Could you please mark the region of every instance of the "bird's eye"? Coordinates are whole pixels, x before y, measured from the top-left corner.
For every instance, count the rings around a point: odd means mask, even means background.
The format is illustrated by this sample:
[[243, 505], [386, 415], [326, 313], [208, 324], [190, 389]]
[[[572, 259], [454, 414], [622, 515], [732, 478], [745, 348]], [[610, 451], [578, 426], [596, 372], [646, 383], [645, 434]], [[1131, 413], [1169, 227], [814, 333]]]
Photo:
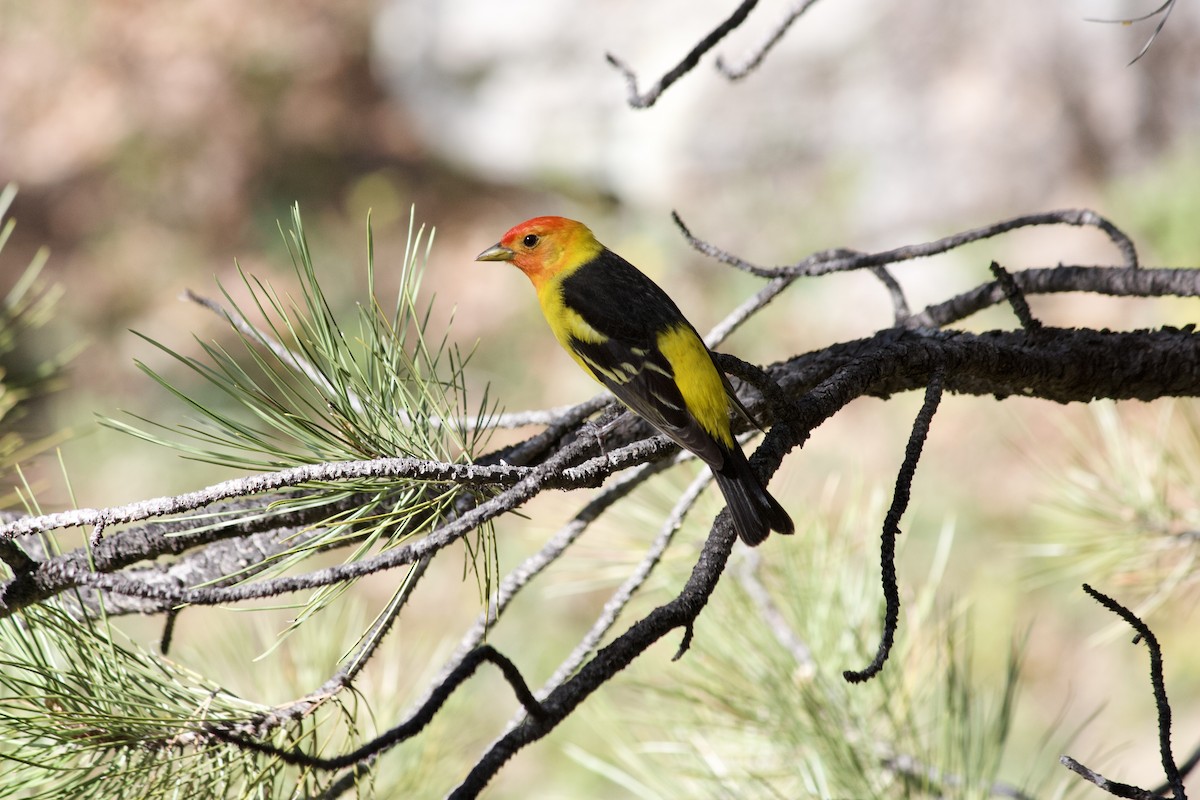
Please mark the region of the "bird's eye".
[[530, 248], [536, 246], [539, 241], [539, 237], [534, 234], [529, 234], [524, 237], [522, 241], [524, 246]]

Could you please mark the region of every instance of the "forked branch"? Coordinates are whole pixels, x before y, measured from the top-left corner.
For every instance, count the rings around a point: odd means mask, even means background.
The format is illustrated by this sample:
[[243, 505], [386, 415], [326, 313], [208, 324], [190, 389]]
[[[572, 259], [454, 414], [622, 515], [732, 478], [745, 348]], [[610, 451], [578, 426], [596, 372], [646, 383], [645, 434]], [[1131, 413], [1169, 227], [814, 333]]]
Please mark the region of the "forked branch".
[[[1086, 593], [1107, 609], [1120, 617], [1135, 630], [1134, 644], [1145, 641], [1150, 657], [1150, 680], [1154, 695], [1158, 719], [1158, 730], [1161, 760], [1167, 784], [1174, 800], [1187, 800], [1180, 769], [1175, 762], [1170, 741], [1171, 733], [1171, 710], [1165, 687], [1162, 652], [1156, 636], [1150, 628], [1130, 610], [1110, 597], [1084, 583], [1083, 588]], [[1157, 790], [1147, 790], [1131, 785], [1109, 780], [1066, 755], [1060, 761], [1065, 766], [1114, 796], [1142, 800], [1156, 800], [1162, 796]]]

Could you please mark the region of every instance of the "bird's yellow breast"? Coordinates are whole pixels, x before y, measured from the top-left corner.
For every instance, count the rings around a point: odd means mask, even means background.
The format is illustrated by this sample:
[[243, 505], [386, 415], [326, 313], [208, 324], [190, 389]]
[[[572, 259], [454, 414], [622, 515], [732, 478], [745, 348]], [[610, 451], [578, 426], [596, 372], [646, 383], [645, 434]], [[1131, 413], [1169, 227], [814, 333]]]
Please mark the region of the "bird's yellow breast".
[[598, 380], [594, 368], [580, 357], [571, 345], [571, 339], [587, 342], [598, 343], [605, 341], [606, 337], [589, 324], [581, 315], [563, 302], [560, 281], [549, 281], [537, 287], [538, 299], [545, 317], [553, 333], [560, 344], [584, 370]]

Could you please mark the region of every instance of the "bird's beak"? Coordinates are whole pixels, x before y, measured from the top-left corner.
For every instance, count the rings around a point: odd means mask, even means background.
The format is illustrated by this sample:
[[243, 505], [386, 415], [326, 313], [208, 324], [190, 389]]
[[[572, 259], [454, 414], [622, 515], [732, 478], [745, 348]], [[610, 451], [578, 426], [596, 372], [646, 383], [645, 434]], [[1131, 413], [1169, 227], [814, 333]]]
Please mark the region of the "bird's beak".
[[511, 261], [515, 255], [514, 251], [498, 243], [484, 251], [476, 257], [475, 261]]

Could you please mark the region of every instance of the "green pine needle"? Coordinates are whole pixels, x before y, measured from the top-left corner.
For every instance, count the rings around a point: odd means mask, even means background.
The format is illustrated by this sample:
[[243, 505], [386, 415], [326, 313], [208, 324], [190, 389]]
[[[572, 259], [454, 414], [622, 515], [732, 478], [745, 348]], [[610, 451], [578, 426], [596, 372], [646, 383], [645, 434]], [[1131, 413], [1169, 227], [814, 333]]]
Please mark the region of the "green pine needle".
[[[236, 697], [177, 664], [130, 643], [119, 643], [104, 617], [74, 617], [53, 603], [34, 605], [0, 622], [0, 638], [6, 645], [0, 660], [0, 797], [48, 798], [113, 798], [312, 796], [332, 781], [333, 776], [296, 768], [198, 735], [204, 723], [243, 720], [271, 709]], [[273, 741], [281, 747], [319, 748], [315, 732], [330, 720], [352, 730], [353, 719], [337, 698], [330, 698], [328, 709], [302, 722], [287, 724], [275, 730]]]
[[[25, 365], [19, 371], [4, 368], [10, 356], [23, 348], [30, 334], [45, 326], [53, 320], [56, 305], [62, 293], [62, 286], [46, 284], [40, 277], [49, 252], [42, 247], [18, 274], [15, 281], [0, 297], [0, 478], [15, 465], [30, 458], [70, 436], [70, 430], [31, 440], [13, 425], [21, 416], [24, 403], [32, 398], [59, 389], [62, 384], [60, 377], [63, 368], [79, 351], [81, 345], [75, 345], [31, 365]], [[16, 225], [15, 220], [6, 217], [17, 192], [15, 185], [10, 183], [0, 190], [0, 257]], [[7, 478], [0, 486], [0, 509], [19, 504], [20, 488], [8, 488]]]
[[[496, 411], [485, 394], [477, 404], [468, 399], [465, 371], [470, 354], [461, 352], [444, 332], [429, 329], [433, 300], [420, 300], [419, 288], [434, 236], [411, 217], [396, 301], [387, 309], [377, 297], [374, 240], [368, 217], [365, 298], [344, 318], [333, 309], [322, 287], [297, 206], [293, 210], [290, 230], [281, 229], [298, 281], [299, 298], [277, 292], [272, 286], [238, 269], [251, 306], [245, 309], [221, 286], [223, 306], [213, 308], [225, 316], [234, 335], [232, 347], [197, 340], [202, 356], [187, 356], [150, 337], [141, 337], [177, 361], [211, 390], [199, 393], [139, 362], [139, 369], [186, 406], [192, 420], [168, 425], [132, 415], [130, 420], [103, 419], [103, 424], [195, 459], [235, 469], [271, 471], [307, 464], [392, 457], [407, 457], [457, 463], [469, 462], [487, 443], [488, 421]], [[396, 478], [369, 478], [351, 481], [308, 485], [294, 497], [274, 500], [271, 511], [338, 503], [353, 496], [353, 510], [334, 513], [311, 528], [313, 534], [272, 561], [268, 575], [291, 569], [311, 555], [335, 547], [346, 548], [346, 561], [355, 561], [426, 532], [451, 513], [465, 488]], [[491, 527], [484, 526], [467, 549], [467, 567], [476, 574], [482, 597], [490, 592], [495, 560]], [[314, 591], [293, 626], [301, 624], [343, 592], [345, 585]]]

